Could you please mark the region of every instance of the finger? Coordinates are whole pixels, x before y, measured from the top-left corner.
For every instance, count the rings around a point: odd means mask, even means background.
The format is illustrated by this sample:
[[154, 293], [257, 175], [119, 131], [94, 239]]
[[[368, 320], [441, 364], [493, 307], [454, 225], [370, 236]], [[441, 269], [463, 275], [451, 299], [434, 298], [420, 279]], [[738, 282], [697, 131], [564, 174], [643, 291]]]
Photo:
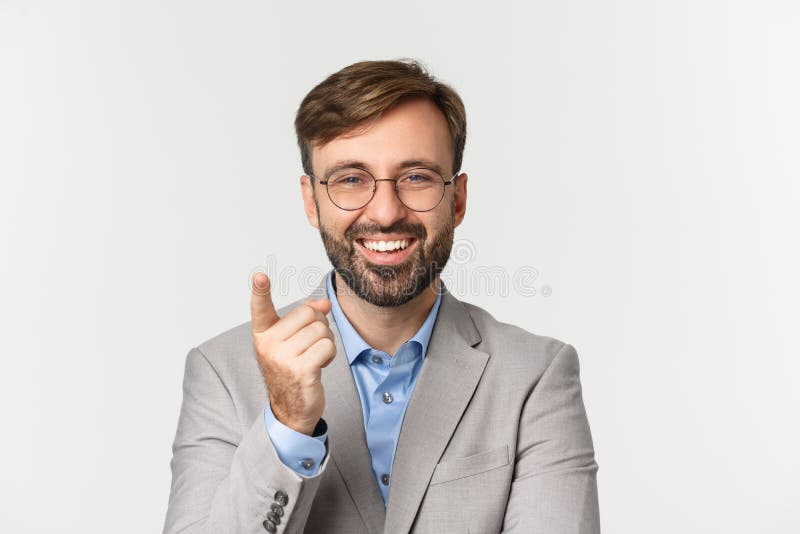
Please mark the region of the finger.
[[283, 316], [272, 328], [270, 335], [279, 340], [287, 340], [308, 324], [318, 321], [328, 325], [328, 321], [323, 313], [310, 306], [305, 303], [301, 303]]
[[305, 303], [323, 314], [329, 313], [332, 305], [330, 300], [326, 298], [315, 300], [308, 301]]
[[283, 344], [282, 353], [286, 354], [301, 355], [320, 339], [327, 338], [333, 341], [333, 334], [328, 325], [320, 321], [315, 321], [302, 328], [292, 336], [285, 340]]
[[313, 344], [302, 355], [298, 357], [299, 363], [309, 371], [315, 371], [329, 365], [336, 355], [336, 348], [333, 341], [326, 337], [318, 340]]
[[267, 275], [261, 272], [258, 272], [253, 275], [252, 280], [251, 307], [251, 323], [253, 332], [258, 333], [263, 332], [278, 322], [279, 318], [272, 301], [271, 292], [271, 284]]

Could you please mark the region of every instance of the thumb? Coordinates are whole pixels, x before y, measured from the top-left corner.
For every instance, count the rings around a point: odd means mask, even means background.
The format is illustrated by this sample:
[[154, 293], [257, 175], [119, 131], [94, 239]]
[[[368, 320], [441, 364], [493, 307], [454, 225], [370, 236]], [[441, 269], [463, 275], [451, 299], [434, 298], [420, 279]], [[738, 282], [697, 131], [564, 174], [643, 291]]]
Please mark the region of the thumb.
[[278, 316], [273, 303], [271, 295], [271, 284], [267, 275], [261, 272], [256, 272], [252, 278], [251, 311], [251, 323], [253, 332], [258, 333], [262, 332], [269, 328], [279, 320]]

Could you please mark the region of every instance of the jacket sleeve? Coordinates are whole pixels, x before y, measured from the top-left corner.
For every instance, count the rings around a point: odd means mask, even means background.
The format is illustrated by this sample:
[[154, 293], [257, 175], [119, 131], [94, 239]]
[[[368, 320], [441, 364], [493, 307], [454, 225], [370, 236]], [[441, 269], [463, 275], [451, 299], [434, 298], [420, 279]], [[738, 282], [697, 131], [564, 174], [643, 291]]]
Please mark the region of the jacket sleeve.
[[581, 391], [578, 356], [572, 345], [564, 344], [532, 390], [524, 406], [520, 423], [515, 471], [505, 517], [503, 533], [600, 534], [600, 527], [596, 475], [598, 467], [595, 461], [592, 439]]
[[275, 531], [279, 533], [302, 533], [310, 508], [328, 461], [326, 456], [316, 477], [302, 477], [284, 464], [278, 456], [268, 435], [262, 412], [246, 429], [241, 425], [230, 393], [211, 363], [199, 349], [195, 348], [187, 355], [183, 388], [183, 399], [171, 460], [172, 482], [164, 530], [164, 534], [264, 534], [271, 531], [264, 526], [265, 520], [278, 518]]

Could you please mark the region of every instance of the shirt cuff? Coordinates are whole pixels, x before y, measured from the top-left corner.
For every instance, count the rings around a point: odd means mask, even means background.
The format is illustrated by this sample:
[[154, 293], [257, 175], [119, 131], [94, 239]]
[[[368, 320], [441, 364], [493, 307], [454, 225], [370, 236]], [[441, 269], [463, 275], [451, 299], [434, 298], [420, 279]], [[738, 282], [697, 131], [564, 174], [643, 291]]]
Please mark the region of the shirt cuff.
[[[310, 436], [300, 433], [286, 426], [276, 419], [268, 402], [264, 414], [266, 429], [270, 439], [282, 463], [294, 471], [300, 476], [311, 477], [318, 474], [320, 465], [324, 459], [327, 451], [327, 427], [321, 419], [323, 425], [317, 424], [317, 430], [324, 430], [320, 435]], [[315, 429], [315, 434], [319, 433]]]

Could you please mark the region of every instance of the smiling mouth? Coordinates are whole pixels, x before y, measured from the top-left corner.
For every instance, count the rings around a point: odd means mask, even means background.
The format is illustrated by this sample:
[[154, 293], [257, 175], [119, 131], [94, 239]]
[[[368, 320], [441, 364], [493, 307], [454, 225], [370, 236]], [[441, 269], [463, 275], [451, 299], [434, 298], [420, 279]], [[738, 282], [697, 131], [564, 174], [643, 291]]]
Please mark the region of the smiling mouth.
[[371, 240], [362, 238], [356, 239], [356, 242], [364, 248], [370, 251], [389, 255], [402, 251], [413, 245], [416, 239], [410, 237], [397, 240]]

